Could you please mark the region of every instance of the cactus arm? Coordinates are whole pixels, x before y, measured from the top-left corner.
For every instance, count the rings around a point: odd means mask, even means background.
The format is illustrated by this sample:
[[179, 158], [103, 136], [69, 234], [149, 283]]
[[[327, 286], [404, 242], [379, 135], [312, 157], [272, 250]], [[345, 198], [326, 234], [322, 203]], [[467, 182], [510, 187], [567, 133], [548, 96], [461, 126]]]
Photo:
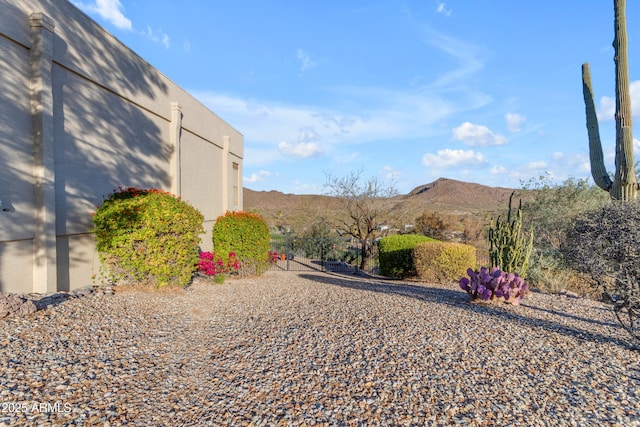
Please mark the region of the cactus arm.
[[605, 191], [609, 191], [612, 185], [611, 179], [606, 169], [604, 162], [604, 157], [600, 138], [599, 127], [595, 106], [590, 74], [590, 68], [588, 63], [583, 63], [582, 68], [583, 94], [585, 105], [590, 157], [591, 173], [596, 185]]

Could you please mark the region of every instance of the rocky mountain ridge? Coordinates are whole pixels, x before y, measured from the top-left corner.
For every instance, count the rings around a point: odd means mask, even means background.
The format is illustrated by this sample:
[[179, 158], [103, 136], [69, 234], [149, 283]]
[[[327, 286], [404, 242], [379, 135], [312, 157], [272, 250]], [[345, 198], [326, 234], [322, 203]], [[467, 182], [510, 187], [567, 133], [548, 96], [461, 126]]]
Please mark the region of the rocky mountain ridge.
[[[472, 216], [480, 218], [501, 214], [508, 205], [508, 200], [514, 189], [501, 187], [493, 187], [445, 178], [441, 178], [435, 181], [415, 188], [407, 194], [396, 196], [387, 201], [387, 207], [396, 225], [413, 223], [424, 211], [436, 212], [444, 216]], [[339, 207], [338, 198], [326, 195], [307, 195], [287, 194], [277, 191], [255, 191], [244, 187], [244, 210], [257, 212], [262, 215], [271, 227], [287, 225], [297, 229], [301, 226], [321, 217], [330, 217]]]

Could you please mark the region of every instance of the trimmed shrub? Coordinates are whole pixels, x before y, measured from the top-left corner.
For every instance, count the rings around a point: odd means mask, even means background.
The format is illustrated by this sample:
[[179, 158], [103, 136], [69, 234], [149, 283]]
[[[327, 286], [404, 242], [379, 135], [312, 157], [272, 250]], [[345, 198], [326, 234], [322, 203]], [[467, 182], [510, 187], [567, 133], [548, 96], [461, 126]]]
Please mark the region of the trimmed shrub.
[[381, 238], [378, 243], [379, 255], [380, 273], [385, 276], [401, 278], [415, 276], [416, 272], [414, 268], [412, 251], [418, 243], [427, 242], [434, 242], [435, 239], [425, 236], [407, 234], [405, 235], [394, 235]]
[[186, 286], [190, 282], [197, 267], [200, 237], [203, 232], [203, 216], [199, 211], [177, 197], [158, 189], [140, 189], [133, 187], [124, 188], [120, 187], [106, 198], [93, 217], [96, 245], [101, 260], [112, 280], [121, 282], [149, 284], [159, 287], [170, 285]]
[[458, 280], [466, 272], [468, 267], [476, 265], [476, 248], [470, 245], [448, 242], [424, 242], [416, 245], [413, 250], [413, 261], [418, 278], [422, 281], [429, 282], [442, 282]]
[[270, 267], [270, 235], [268, 227], [263, 218], [256, 214], [247, 212], [227, 212], [225, 215], [218, 217], [213, 227], [213, 244], [216, 255], [226, 260], [231, 252], [235, 253], [237, 259], [240, 265], [238, 271], [241, 276], [260, 275]]

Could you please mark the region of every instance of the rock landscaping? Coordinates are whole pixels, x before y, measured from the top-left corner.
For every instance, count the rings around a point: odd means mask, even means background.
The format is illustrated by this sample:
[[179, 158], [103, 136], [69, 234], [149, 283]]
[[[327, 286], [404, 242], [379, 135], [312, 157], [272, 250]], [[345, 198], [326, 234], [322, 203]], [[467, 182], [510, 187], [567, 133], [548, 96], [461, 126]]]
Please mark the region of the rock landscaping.
[[274, 426], [278, 425], [485, 426], [640, 426], [640, 355], [605, 304], [587, 299], [532, 293], [517, 306], [472, 304], [457, 284], [425, 284], [314, 272], [268, 272], [261, 277], [230, 280], [220, 286], [199, 282], [183, 290], [119, 289], [108, 297], [95, 291], [81, 299], [70, 295], [25, 317], [10, 316], [0, 320], [0, 383], [0, 425], [41, 425]]

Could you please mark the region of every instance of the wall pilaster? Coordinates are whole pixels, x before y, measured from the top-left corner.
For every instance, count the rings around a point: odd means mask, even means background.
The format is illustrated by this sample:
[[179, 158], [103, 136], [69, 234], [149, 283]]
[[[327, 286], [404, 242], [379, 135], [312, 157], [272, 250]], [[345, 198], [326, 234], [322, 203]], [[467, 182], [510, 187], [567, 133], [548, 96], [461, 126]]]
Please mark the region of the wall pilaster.
[[181, 196], [181, 146], [182, 112], [181, 105], [177, 102], [171, 102], [170, 142], [170, 144], [173, 150], [170, 163], [171, 185], [171, 193], [177, 196]]
[[30, 65], [30, 85], [32, 125], [33, 159], [34, 217], [33, 265], [34, 273], [33, 292], [42, 293], [57, 291], [57, 255], [56, 250], [54, 140], [52, 76], [52, 66], [55, 23], [43, 13], [37, 12], [29, 16], [31, 34]]
[[223, 138], [223, 144], [222, 163], [221, 167], [222, 187], [222, 210], [225, 214], [229, 209], [229, 157], [230, 141], [230, 137], [225, 135]]

